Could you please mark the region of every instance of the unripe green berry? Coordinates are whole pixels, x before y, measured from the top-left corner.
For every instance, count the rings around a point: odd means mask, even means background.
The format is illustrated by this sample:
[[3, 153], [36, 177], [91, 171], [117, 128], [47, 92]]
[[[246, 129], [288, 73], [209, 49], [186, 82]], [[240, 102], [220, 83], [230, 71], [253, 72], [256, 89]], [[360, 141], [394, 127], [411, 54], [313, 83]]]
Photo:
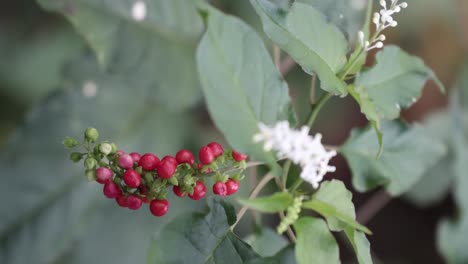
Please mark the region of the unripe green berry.
[[97, 178], [95, 170], [91, 169], [88, 170], [87, 171], [86, 169], [85, 174], [88, 179], [88, 181], [93, 182], [91, 181], [96, 181]]
[[89, 170], [95, 169], [97, 165], [97, 163], [96, 159], [92, 158], [93, 157], [88, 157], [85, 161], [85, 167]]
[[102, 143], [101, 145], [100, 143], [99, 149], [101, 153], [105, 155], [109, 155], [112, 151], [112, 147], [111, 144], [107, 143]]
[[70, 152], [70, 157], [69, 157], [71, 161], [76, 162], [74, 163], [80, 162], [84, 155], [84, 154], [77, 152], [72, 152], [71, 154]]
[[67, 148], [71, 148], [75, 147], [79, 145], [79, 142], [76, 140], [70, 137], [66, 137], [63, 142], [63, 145]]
[[98, 140], [99, 135], [98, 131], [94, 128], [87, 128], [85, 132], [85, 139], [91, 142], [96, 142], [97, 138]]
[[111, 143], [112, 151], [111, 149], [111, 154], [115, 154], [116, 153], [118, 149], [115, 143]]

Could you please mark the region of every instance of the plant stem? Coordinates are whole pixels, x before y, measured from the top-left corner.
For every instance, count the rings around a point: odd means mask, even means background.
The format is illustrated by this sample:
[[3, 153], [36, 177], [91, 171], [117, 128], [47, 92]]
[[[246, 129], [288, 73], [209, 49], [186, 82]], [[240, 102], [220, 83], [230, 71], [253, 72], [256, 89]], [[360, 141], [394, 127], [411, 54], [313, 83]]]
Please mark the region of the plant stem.
[[290, 190], [293, 193], [303, 182], [302, 178], [298, 177], [299, 178], [295, 181]]
[[312, 106], [312, 109], [307, 121], [306, 125], [311, 128], [316, 119], [320, 110], [325, 104], [332, 96], [332, 94], [327, 92], [320, 97], [317, 103]]
[[[292, 243], [296, 243], [296, 239], [297, 240], [295, 235], [291, 227], [292, 226], [288, 226], [286, 232], [289, 238]], [[282, 220], [286, 217], [285, 216], [284, 212], [279, 212], [278, 214], [281, 220]]]
[[290, 168], [292, 164], [292, 162], [291, 160], [287, 160], [284, 165], [283, 167], [282, 184], [283, 191], [286, 191], [287, 187], [287, 180]]
[[[249, 199], [253, 199], [257, 197], [257, 196], [260, 192], [267, 184], [268, 182], [274, 178], [276, 177], [269, 173], [268, 174], [264, 176], [255, 188], [254, 188], [249, 197]], [[237, 215], [237, 220], [231, 227], [231, 229], [232, 231], [245, 214], [248, 209], [248, 207], [247, 206], [243, 206], [239, 211]]]
[[388, 196], [387, 192], [383, 189], [374, 194], [358, 211], [357, 214], [357, 219], [359, 223], [365, 224], [370, 220], [383, 208], [391, 201], [392, 198], [389, 194]]

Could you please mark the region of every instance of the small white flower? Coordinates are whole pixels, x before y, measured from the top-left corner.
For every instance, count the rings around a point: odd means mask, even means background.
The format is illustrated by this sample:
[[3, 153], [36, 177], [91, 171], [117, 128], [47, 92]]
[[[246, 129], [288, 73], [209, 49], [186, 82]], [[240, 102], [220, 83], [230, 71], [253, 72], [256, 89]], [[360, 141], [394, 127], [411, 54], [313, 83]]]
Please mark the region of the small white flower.
[[318, 188], [326, 173], [335, 171], [335, 167], [329, 165], [329, 160], [338, 154], [334, 151], [327, 151], [321, 142], [322, 137], [321, 134], [316, 134], [315, 137], [309, 136], [309, 129], [306, 125], [299, 130], [290, 129], [288, 121], [281, 121], [272, 126], [268, 126], [262, 123], [258, 124], [260, 132], [253, 137], [253, 142], [263, 142], [263, 146], [265, 151], [273, 150], [277, 153], [277, 157], [281, 159], [285, 158], [289, 159], [294, 163], [302, 167], [302, 171], [300, 177], [307, 182], [311, 184], [314, 188]]
[[139, 0], [133, 3], [132, 10], [131, 9], [132, 18], [137, 21], [143, 21], [146, 17], [147, 9], [146, 11], [146, 6], [145, 2]]
[[380, 0], [380, 4], [382, 8], [379, 12], [375, 12], [373, 16], [372, 21], [375, 25], [376, 29], [376, 33], [373, 38], [368, 41], [361, 37], [362, 31], [358, 32], [358, 35], [361, 46], [363, 47], [365, 51], [370, 51], [370, 50], [384, 47], [383, 42], [386, 38], [384, 34], [379, 34], [384, 30], [389, 27], [394, 27], [398, 26], [398, 22], [393, 18], [393, 15], [400, 12], [403, 9], [408, 7], [408, 4], [405, 2], [399, 4], [398, 1], [400, 0], [392, 0], [390, 5], [387, 4], [387, 0]]
[[85, 97], [91, 98], [96, 97], [98, 89], [98, 88], [97, 84], [93, 81], [87, 81], [83, 84], [82, 88], [82, 92]]

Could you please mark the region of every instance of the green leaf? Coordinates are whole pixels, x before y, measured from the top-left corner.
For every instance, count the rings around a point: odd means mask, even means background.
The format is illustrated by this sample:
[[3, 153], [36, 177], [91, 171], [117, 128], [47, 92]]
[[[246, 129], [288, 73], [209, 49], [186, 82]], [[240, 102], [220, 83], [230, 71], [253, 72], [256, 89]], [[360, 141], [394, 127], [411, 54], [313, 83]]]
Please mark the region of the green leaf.
[[468, 253], [466, 249], [466, 245], [468, 244], [468, 218], [466, 216], [457, 220], [453, 220], [445, 219], [440, 222], [437, 231], [437, 245], [439, 250], [445, 259], [447, 263], [452, 264], [462, 264], [467, 263], [468, 257]]
[[294, 199], [290, 193], [284, 192], [279, 192], [270, 196], [252, 199], [239, 199], [239, 203], [250, 208], [263, 212], [270, 213], [274, 213], [286, 210], [289, 207], [294, 203]]
[[280, 235], [276, 232], [269, 228], [262, 228], [255, 233], [250, 235], [244, 239], [254, 250], [256, 252], [263, 257], [268, 257], [273, 256], [289, 244], [286, 238]]
[[341, 231], [349, 227], [365, 232], [369, 234], [372, 232], [369, 229], [359, 224], [355, 219], [356, 218], [354, 206], [352, 202], [352, 193], [347, 190], [343, 182], [336, 180], [322, 182], [320, 188], [312, 197], [311, 200], [303, 203], [303, 207], [313, 210], [325, 217], [327, 221], [329, 228], [334, 231]]
[[203, 29], [203, 24], [192, 1], [178, 0], [169, 1], [161, 0], [146, 2], [147, 14], [145, 20], [138, 22], [132, 19], [131, 12], [134, 1], [119, 0], [111, 1], [78, 0], [71, 3], [67, 0], [37, 0], [45, 9], [63, 14], [83, 36], [95, 53], [99, 61], [109, 73], [116, 73], [125, 75], [127, 80], [132, 83], [132, 87], [139, 86], [153, 88], [155, 101], [171, 110], [182, 110], [194, 105], [202, 98], [196, 70], [195, 55], [196, 42]]
[[429, 78], [433, 79], [443, 92], [445, 88], [432, 71], [425, 65], [421, 59], [411, 56], [395, 46], [386, 46], [383, 50], [378, 53], [376, 57], [377, 63], [373, 68], [358, 75], [356, 80], [355, 87], [350, 87], [350, 92], [356, 100], [361, 105], [361, 110], [369, 120], [376, 122], [377, 128], [380, 128], [380, 119], [394, 119], [399, 117], [401, 109], [407, 108], [417, 101], [421, 94], [425, 83]]
[[252, 142], [253, 135], [258, 132], [258, 122], [269, 124], [275, 123], [279, 120], [288, 120], [290, 107], [287, 85], [276, 69], [260, 37], [248, 26], [243, 22], [233, 17], [225, 15], [212, 8], [204, 7], [208, 15], [208, 23], [207, 30], [198, 47], [197, 55], [198, 69], [209, 111], [216, 125], [233, 147], [250, 155], [255, 159], [267, 162], [272, 166], [276, 165], [276, 160], [274, 154], [264, 152], [261, 146]]
[[[156, 150], [157, 155], [173, 153], [182, 147], [190, 134], [188, 128], [192, 123], [187, 114], [178, 114], [166, 112], [150, 102], [154, 100], [150, 87], [133, 87], [122, 78], [106, 74], [99, 70], [95, 61], [85, 59], [70, 63], [71, 67], [64, 70], [67, 74], [62, 79], [63, 86], [60, 93], [55, 94], [34, 107], [9, 141], [0, 152], [0, 177], [9, 183], [0, 185], [0, 198], [16, 197], [14, 203], [3, 203], [0, 207], [0, 262], [5, 264], [36, 263], [57, 263], [66, 255], [69, 262], [94, 263], [101, 254], [108, 257], [102, 262], [127, 263], [131, 260], [142, 264], [149, 236], [147, 230], [154, 230], [162, 223], [169, 220], [155, 221], [148, 212], [136, 214], [120, 209], [113, 200], [108, 200], [102, 196], [102, 185], [87, 182], [83, 168], [69, 161], [67, 152], [60, 143], [65, 136], [82, 137], [83, 130], [90, 125], [98, 128], [102, 136], [119, 143], [121, 149], [139, 151], [143, 152]], [[82, 86], [91, 80], [97, 86], [97, 96], [92, 98], [83, 95]], [[187, 202], [176, 204], [170, 215], [187, 209]], [[141, 103], [129, 104], [130, 92], [132, 100]], [[132, 241], [130, 250], [124, 241]], [[197, 204], [188, 205], [195, 208]], [[93, 259], [86, 258], [93, 255]]]
[[379, 146], [377, 140], [375, 140], [375, 134], [370, 128], [353, 130], [350, 137], [342, 147], [340, 151], [346, 158], [352, 171], [353, 175], [352, 181], [355, 188], [359, 191], [364, 192], [379, 186], [383, 185], [390, 194], [397, 196], [402, 194], [410, 189], [415, 183], [419, 181], [426, 171], [446, 154], [446, 146], [438, 139], [431, 136], [422, 125], [408, 125], [399, 121], [387, 121], [382, 124], [382, 130], [384, 134], [383, 143], [385, 149], [380, 158], [376, 159], [374, 154], [378, 152]]
[[297, 260], [299, 264], [320, 264], [327, 263], [329, 264], [340, 263], [338, 245], [332, 234], [330, 232], [325, 222], [321, 219], [308, 217], [303, 217], [294, 223], [294, 227], [297, 232], [296, 252], [295, 252]]
[[251, 0], [251, 2], [262, 21], [265, 33], [280, 47], [284, 50], [309, 74], [316, 73], [321, 81], [321, 88], [332, 93], [343, 95], [347, 94], [346, 85], [336, 75], [346, 63], [347, 43], [345, 38], [338, 28], [327, 22], [325, 16], [311, 6], [303, 3], [295, 2], [292, 6], [290, 10], [283, 10], [267, 0]]
[[182, 215], [163, 228], [156, 236], [151, 245], [148, 256], [148, 263], [226, 263], [233, 264], [237, 263], [241, 264], [258, 258], [258, 255], [253, 251], [251, 247], [237, 237], [231, 232], [230, 227], [236, 220], [234, 208], [222, 199], [209, 199], [208, 204], [210, 211], [206, 214], [200, 214]]
[[297, 263], [294, 251], [294, 247], [295, 246], [291, 245], [284, 248], [275, 255], [271, 257], [268, 257], [260, 259], [253, 260], [246, 263], [247, 264], [295, 264]]
[[440, 202], [447, 196], [452, 184], [454, 180], [454, 174], [453, 165], [454, 157], [452, 148], [451, 147], [452, 133], [448, 133], [447, 128], [451, 127], [450, 113], [446, 111], [434, 113], [424, 120], [423, 124], [427, 132], [431, 134], [433, 137], [438, 138], [447, 146], [449, 150], [447, 154], [433, 166], [427, 170], [423, 177], [404, 195], [404, 198], [414, 204], [420, 207], [427, 207]]
[[345, 233], [350, 242], [353, 247], [357, 257], [358, 263], [363, 264], [373, 264], [372, 259], [370, 251], [370, 244], [366, 237], [364, 233], [355, 230], [349, 227], [345, 229]]

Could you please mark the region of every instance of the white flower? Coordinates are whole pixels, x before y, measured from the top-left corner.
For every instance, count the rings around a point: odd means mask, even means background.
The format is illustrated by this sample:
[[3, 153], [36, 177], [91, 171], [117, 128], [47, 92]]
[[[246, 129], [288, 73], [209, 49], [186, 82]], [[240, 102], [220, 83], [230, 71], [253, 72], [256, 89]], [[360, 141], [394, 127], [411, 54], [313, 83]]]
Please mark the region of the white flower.
[[147, 11], [146, 10], [146, 6], [145, 2], [138, 0], [133, 4], [131, 12], [132, 16], [132, 18], [137, 21], [142, 21], [145, 19]]
[[369, 41], [365, 41], [364, 32], [360, 31], [358, 33], [358, 37], [360, 44], [366, 52], [376, 48], [380, 48], [384, 47], [383, 42], [386, 38], [385, 35], [381, 34], [382, 31], [389, 27], [395, 27], [399, 24], [393, 17], [394, 14], [399, 13], [403, 9], [408, 7], [408, 4], [406, 2], [398, 3], [399, 0], [390, 0], [391, 4], [387, 7], [387, 0], [380, 0], [380, 4], [382, 8], [379, 12], [374, 13], [372, 21], [376, 27], [376, 33]]
[[319, 185], [326, 173], [335, 171], [335, 167], [328, 165], [330, 159], [336, 155], [336, 151], [327, 151], [321, 142], [322, 134], [316, 134], [315, 137], [309, 136], [309, 129], [306, 125], [299, 130], [291, 129], [287, 121], [281, 121], [272, 126], [268, 126], [262, 123], [258, 124], [260, 132], [253, 137], [254, 142], [263, 142], [264, 151], [268, 151], [275, 150], [279, 159], [287, 158], [297, 165], [301, 166], [302, 170], [300, 177], [309, 183], [316, 189]]

